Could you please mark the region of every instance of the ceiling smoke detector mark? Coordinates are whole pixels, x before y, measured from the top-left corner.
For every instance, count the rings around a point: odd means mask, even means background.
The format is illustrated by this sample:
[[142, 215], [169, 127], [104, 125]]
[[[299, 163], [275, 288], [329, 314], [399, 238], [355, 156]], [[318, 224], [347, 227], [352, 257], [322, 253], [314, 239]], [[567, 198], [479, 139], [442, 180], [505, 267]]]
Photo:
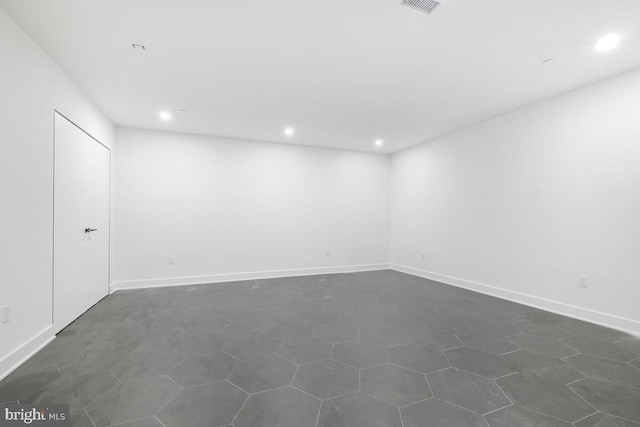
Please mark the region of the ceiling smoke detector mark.
[[437, 7], [441, 5], [445, 0], [436, 1], [434, 0], [402, 0], [401, 5], [429, 14], [433, 12]]

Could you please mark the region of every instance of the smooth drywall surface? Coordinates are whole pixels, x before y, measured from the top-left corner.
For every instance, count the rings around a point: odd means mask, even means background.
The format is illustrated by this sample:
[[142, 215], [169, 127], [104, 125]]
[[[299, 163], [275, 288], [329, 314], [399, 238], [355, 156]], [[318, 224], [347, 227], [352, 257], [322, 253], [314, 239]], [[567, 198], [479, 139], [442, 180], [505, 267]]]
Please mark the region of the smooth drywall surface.
[[345, 269], [388, 266], [389, 216], [389, 158], [385, 155], [198, 136], [175, 133], [117, 128], [115, 241], [116, 249], [114, 279], [116, 288], [215, 281], [220, 278], [248, 277]]
[[[392, 202], [392, 263], [423, 275], [622, 328], [640, 331], [640, 168], [640, 71], [635, 71], [543, 102], [393, 155], [391, 160]], [[581, 277], [585, 277], [587, 288], [580, 287]]]
[[0, 7], [0, 55], [2, 62], [0, 69], [0, 236], [0, 308], [10, 305], [11, 319], [9, 323], [0, 323], [0, 377], [36, 347], [50, 337], [46, 333], [52, 322], [53, 166], [54, 110], [58, 110], [109, 147], [113, 143], [114, 127], [92, 104], [55, 64], [13, 21]]

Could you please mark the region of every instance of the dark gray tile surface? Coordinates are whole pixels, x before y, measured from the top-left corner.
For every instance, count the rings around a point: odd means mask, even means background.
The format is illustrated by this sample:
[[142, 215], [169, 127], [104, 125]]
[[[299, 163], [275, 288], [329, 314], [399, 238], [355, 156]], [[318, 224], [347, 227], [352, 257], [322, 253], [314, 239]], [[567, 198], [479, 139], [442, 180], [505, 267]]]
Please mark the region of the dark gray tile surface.
[[329, 343], [312, 338], [300, 338], [302, 339], [285, 340], [281, 346], [277, 354], [280, 357], [295, 363], [300, 364], [322, 360], [330, 358], [333, 346]]
[[584, 419], [575, 423], [575, 427], [640, 427], [640, 423], [635, 423], [631, 421], [598, 412], [598, 413]]
[[564, 361], [560, 359], [520, 350], [502, 356], [508, 367], [516, 371], [543, 379], [544, 378], [563, 384], [567, 384], [576, 381], [586, 376]]
[[321, 401], [310, 396], [292, 387], [285, 387], [251, 395], [240, 411], [233, 424], [236, 427], [316, 427]]
[[[404, 427], [488, 427], [483, 418], [478, 414], [450, 404], [435, 398], [432, 398], [427, 400], [403, 407], [401, 411]], [[508, 427], [516, 427], [515, 425]]]
[[521, 334], [509, 337], [508, 339], [519, 348], [527, 351], [558, 358], [566, 357], [578, 353], [578, 351], [568, 346], [559, 340], [528, 334]]
[[189, 387], [224, 380], [240, 362], [231, 356], [222, 352], [213, 353], [189, 357], [185, 359], [177, 366], [168, 373], [173, 380], [184, 387]]
[[594, 408], [569, 389], [565, 385], [532, 376], [521, 374], [515, 374], [496, 381], [513, 403], [571, 423], [579, 420], [595, 412]]
[[506, 408], [495, 411], [485, 415], [485, 419], [489, 423], [490, 427], [571, 427], [573, 424], [560, 420], [548, 416], [517, 405], [513, 405]]
[[137, 420], [155, 415], [180, 392], [181, 387], [168, 377], [162, 376], [142, 379], [120, 384], [88, 405], [86, 410], [96, 427], [104, 427], [132, 420]]
[[[630, 427], [640, 422], [640, 340], [625, 333], [393, 271], [300, 277], [117, 292], [102, 301], [60, 333], [54, 341], [0, 382], [0, 402], [71, 403], [72, 427], [162, 427], [159, 416], [166, 427], [199, 425], [232, 427], [283, 426], [398, 426], [401, 411], [405, 427], [488, 427], [481, 413], [498, 405], [499, 390], [517, 403], [484, 415], [491, 426], [553, 426], [576, 421], [576, 427]], [[453, 404], [432, 396], [426, 377], [431, 379], [435, 393]]]
[[360, 392], [323, 401], [317, 427], [403, 427], [398, 408], [394, 407], [366, 394]]
[[593, 406], [602, 412], [636, 422], [640, 422], [640, 390], [635, 389], [593, 379], [588, 378], [571, 385], [569, 387]]
[[385, 348], [374, 344], [362, 341], [353, 341], [334, 345], [332, 359], [345, 363], [360, 369], [387, 363], [388, 359], [387, 353]]
[[296, 364], [285, 360], [276, 356], [270, 356], [263, 358], [251, 359], [240, 363], [229, 376], [229, 381], [249, 393], [254, 393], [288, 385], [289, 385], [296, 371]]
[[231, 344], [225, 347], [225, 352], [241, 360], [246, 360], [250, 359], [275, 355], [283, 340], [268, 335], [260, 334], [251, 334], [249, 335], [235, 339]]
[[387, 352], [391, 363], [416, 371], [423, 373], [427, 373], [450, 367], [449, 363], [441, 351], [420, 346], [416, 344], [411, 343], [389, 348], [388, 347]]
[[583, 354], [580, 354], [566, 359], [567, 362], [583, 373], [591, 378], [640, 389], [640, 371], [625, 363], [604, 359]]
[[317, 326], [312, 333], [312, 337], [322, 341], [334, 344], [350, 341], [358, 340], [359, 336], [359, 328], [346, 325], [342, 323], [334, 323], [330, 324]]
[[388, 364], [375, 367], [368, 368], [361, 370], [360, 383], [361, 391], [367, 393], [395, 406], [401, 406], [406, 405], [433, 397], [423, 374], [394, 365]]
[[327, 399], [353, 393], [359, 390], [359, 375], [358, 370], [351, 366], [332, 360], [324, 360], [316, 362], [304, 364], [299, 367], [292, 384], [296, 387], [320, 399]]
[[628, 362], [638, 358], [638, 355], [622, 346], [606, 342], [584, 337], [572, 337], [563, 340], [563, 342], [581, 353], [597, 357], [623, 362]]
[[199, 427], [203, 426], [220, 427], [230, 424], [233, 420], [249, 395], [227, 381], [220, 382], [194, 387], [186, 388], [162, 409], [158, 415], [158, 419], [167, 427]]
[[505, 336], [500, 335], [488, 334], [484, 332], [473, 331], [458, 335], [458, 337], [465, 346], [495, 354], [501, 354], [511, 352], [519, 349], [518, 347], [505, 338]]
[[458, 370], [454, 368], [444, 370], [427, 375], [427, 381], [435, 397], [448, 402], [472, 411], [482, 414], [504, 407], [511, 403], [495, 382], [485, 377], [467, 372]]
[[497, 355], [479, 350], [466, 347], [462, 347], [456, 349], [443, 351], [445, 355], [450, 362], [452, 366], [464, 370], [491, 378], [497, 378], [515, 372], [508, 365], [503, 358]]
[[610, 415], [602, 413], [597, 413], [580, 421], [575, 423], [575, 427], [640, 427], [640, 423], [637, 423], [617, 417]]

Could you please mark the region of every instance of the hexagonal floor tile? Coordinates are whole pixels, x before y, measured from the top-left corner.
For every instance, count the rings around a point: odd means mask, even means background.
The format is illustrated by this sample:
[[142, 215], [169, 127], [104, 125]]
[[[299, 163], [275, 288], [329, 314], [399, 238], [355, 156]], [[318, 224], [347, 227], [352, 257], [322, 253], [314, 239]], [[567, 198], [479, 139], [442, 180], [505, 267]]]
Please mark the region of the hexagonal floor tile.
[[21, 399], [49, 384], [58, 379], [62, 376], [59, 370], [54, 366], [49, 366], [41, 369], [29, 370], [20, 367], [5, 378], [0, 383], [0, 403], [6, 403], [16, 401]]
[[425, 328], [426, 324], [424, 318], [424, 317], [418, 315], [396, 314], [392, 314], [394, 315], [382, 316], [380, 322], [382, 326], [392, 327], [398, 329], [405, 330]]
[[261, 320], [249, 318], [247, 319], [235, 320], [230, 323], [223, 328], [222, 332], [236, 337], [240, 337], [252, 334], [261, 334], [267, 331], [271, 326], [270, 324]]
[[583, 337], [572, 337], [562, 340], [564, 343], [582, 353], [592, 356], [622, 362], [628, 362], [638, 358], [638, 355], [631, 351], [619, 345]]
[[495, 383], [491, 380], [485, 377], [452, 368], [434, 373], [427, 375], [427, 380], [435, 397], [448, 402], [472, 411], [482, 414], [501, 408], [510, 404], [509, 400]]
[[271, 356], [263, 358], [251, 359], [240, 363], [231, 374], [228, 379], [232, 383], [244, 390], [250, 393], [254, 393], [279, 387], [285, 386], [290, 384], [296, 370], [296, 364], [285, 360], [275, 356]]
[[58, 402], [63, 402], [70, 405], [72, 409], [80, 409], [119, 384], [118, 380], [110, 371], [103, 371], [87, 374], [80, 374], [69, 376], [64, 376], [24, 398], [19, 400], [21, 403], [36, 404]]
[[554, 325], [541, 325], [529, 322], [530, 321], [521, 321], [513, 323], [513, 324], [517, 329], [524, 333], [536, 335], [554, 339], [561, 339], [566, 338], [572, 336], [570, 333]]
[[496, 382], [508, 396], [514, 404], [572, 423], [594, 413], [593, 407], [570, 390], [565, 385], [523, 374], [515, 374], [510, 376], [496, 380]]
[[574, 423], [575, 427], [640, 427], [640, 423], [633, 422], [599, 412], [578, 422]]
[[627, 333], [597, 325], [578, 320], [572, 319], [564, 323], [558, 324], [560, 328], [567, 331], [576, 336], [582, 336], [590, 338], [614, 343], [624, 339], [630, 339], [634, 337]]
[[625, 363], [591, 356], [584, 354], [580, 354], [566, 359], [565, 360], [571, 365], [586, 375], [594, 379], [605, 381], [624, 386], [632, 387], [640, 389], [640, 371]]
[[300, 364], [326, 359], [330, 358], [332, 349], [333, 348], [332, 344], [312, 338], [301, 338], [303, 339], [286, 340], [281, 346], [277, 354], [284, 359]]
[[484, 416], [491, 427], [504, 427], [527, 426], [562, 427], [572, 427], [572, 424], [548, 416], [519, 406], [513, 405], [506, 408], [495, 411]]
[[296, 321], [285, 321], [277, 323], [267, 330], [266, 334], [282, 339], [290, 339], [306, 338], [310, 337], [314, 327], [310, 324]]
[[600, 411], [636, 422], [640, 423], [640, 390], [589, 378], [587, 378], [570, 385], [569, 387], [583, 398]]
[[388, 364], [364, 369], [361, 372], [360, 386], [362, 391], [372, 395], [390, 404], [397, 406], [405, 405], [426, 399], [432, 396], [425, 379], [424, 375], [393, 365]]
[[425, 328], [426, 329], [409, 330], [408, 334], [412, 342], [427, 348], [438, 350], [443, 350], [461, 347], [463, 344], [453, 333], [430, 330]]
[[323, 401], [321, 409], [317, 427], [402, 427], [402, 423], [398, 409], [364, 393], [356, 393]]
[[548, 356], [559, 358], [570, 356], [578, 353], [577, 351], [558, 340], [527, 334], [517, 335], [511, 336], [507, 339], [514, 344], [520, 349]]
[[360, 329], [360, 340], [369, 342], [386, 347], [409, 343], [407, 332], [394, 328], [383, 326], [369, 326]]
[[356, 340], [359, 338], [359, 329], [356, 327], [349, 326], [342, 324], [333, 323], [331, 324], [317, 326], [312, 333], [312, 337], [332, 344]]
[[206, 354], [221, 351], [234, 340], [232, 336], [222, 332], [215, 332], [213, 333], [207, 333], [193, 336], [187, 335], [181, 337], [174, 346], [183, 353], [189, 356], [193, 356], [201, 354]]
[[334, 345], [332, 359], [342, 362], [360, 369], [378, 365], [388, 363], [388, 356], [385, 348], [374, 344], [362, 341], [352, 341]]
[[275, 355], [282, 341], [282, 340], [268, 335], [260, 334], [253, 334], [239, 338], [238, 338], [225, 348], [225, 352], [226, 352], [239, 359], [244, 360]]
[[546, 379], [563, 384], [567, 384], [586, 377], [563, 360], [521, 350], [501, 356], [502, 358], [510, 368], [521, 373], [535, 376], [542, 379]]
[[111, 370], [118, 378], [119, 380], [124, 382], [136, 379], [161, 375], [165, 374], [179, 364], [183, 357], [177, 350], [169, 348], [149, 350], [142, 349], [136, 350], [124, 356]]
[[231, 423], [247, 398], [248, 394], [226, 381], [203, 385], [182, 390], [157, 416], [166, 427], [198, 427], [202, 426], [221, 427]]
[[158, 376], [120, 384], [104, 395], [95, 400], [85, 408], [87, 412], [97, 427], [103, 427], [154, 416], [159, 410], [179, 393], [182, 388], [167, 376]]
[[359, 375], [358, 370], [353, 367], [331, 360], [325, 360], [321, 361], [300, 365], [293, 381], [294, 386], [320, 399], [327, 399], [356, 392], [359, 388]]
[[168, 374], [170, 377], [183, 387], [187, 387], [220, 381], [226, 378], [240, 362], [231, 356], [221, 352], [215, 353], [193, 356], [184, 360]]
[[495, 354], [501, 354], [517, 350], [519, 348], [502, 336], [494, 335], [475, 331], [471, 331], [458, 336], [461, 341], [468, 347], [477, 349]]
[[427, 373], [450, 367], [449, 363], [440, 350], [429, 349], [415, 344], [410, 343], [394, 347], [388, 348], [388, 355], [391, 362], [400, 366], [420, 372]]
[[[471, 412], [434, 398], [403, 407], [401, 411], [405, 426], [416, 427], [487, 427], [482, 417], [478, 414]], [[517, 427], [514, 425], [508, 427]]]
[[233, 424], [236, 427], [315, 427], [321, 404], [320, 401], [292, 387], [281, 388], [251, 395], [240, 411]]
[[491, 378], [498, 378], [514, 372], [500, 356], [482, 351], [466, 347], [462, 347], [451, 350], [445, 350], [444, 353], [447, 358], [454, 367]]

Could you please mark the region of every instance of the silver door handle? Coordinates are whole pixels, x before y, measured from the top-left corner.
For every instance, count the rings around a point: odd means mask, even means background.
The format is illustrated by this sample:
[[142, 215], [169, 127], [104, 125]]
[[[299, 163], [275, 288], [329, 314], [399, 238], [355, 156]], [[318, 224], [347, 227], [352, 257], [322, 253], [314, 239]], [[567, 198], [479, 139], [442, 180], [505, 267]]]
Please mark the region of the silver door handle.
[[84, 232], [87, 233], [93, 232], [98, 230], [94, 228], [85, 228]]

